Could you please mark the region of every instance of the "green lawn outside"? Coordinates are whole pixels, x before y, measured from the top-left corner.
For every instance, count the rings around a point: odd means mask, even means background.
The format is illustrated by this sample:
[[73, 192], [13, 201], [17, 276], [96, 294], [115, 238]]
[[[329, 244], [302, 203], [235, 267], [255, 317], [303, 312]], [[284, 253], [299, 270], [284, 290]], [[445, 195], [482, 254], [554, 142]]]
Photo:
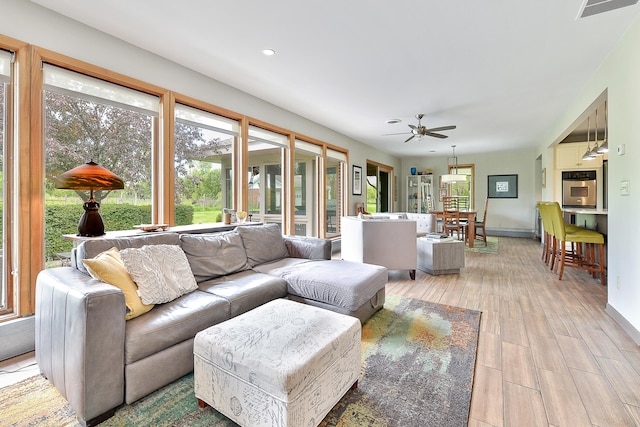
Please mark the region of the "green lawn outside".
[[193, 223], [196, 224], [208, 223], [217, 222], [221, 222], [222, 215], [222, 211], [219, 209], [195, 209], [193, 215]]

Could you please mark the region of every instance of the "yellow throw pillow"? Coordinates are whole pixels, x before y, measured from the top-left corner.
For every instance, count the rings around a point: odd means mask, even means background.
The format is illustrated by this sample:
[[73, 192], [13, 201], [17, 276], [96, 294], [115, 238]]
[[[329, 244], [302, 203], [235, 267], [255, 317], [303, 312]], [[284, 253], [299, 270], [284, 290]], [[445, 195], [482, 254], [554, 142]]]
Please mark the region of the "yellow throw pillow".
[[124, 294], [127, 311], [125, 319], [129, 320], [147, 312], [153, 308], [153, 304], [146, 305], [142, 303], [141, 299], [137, 293], [138, 288], [128, 272], [121, 258], [117, 248], [115, 247], [99, 254], [94, 259], [82, 259], [83, 263], [92, 277], [115, 286], [122, 290]]

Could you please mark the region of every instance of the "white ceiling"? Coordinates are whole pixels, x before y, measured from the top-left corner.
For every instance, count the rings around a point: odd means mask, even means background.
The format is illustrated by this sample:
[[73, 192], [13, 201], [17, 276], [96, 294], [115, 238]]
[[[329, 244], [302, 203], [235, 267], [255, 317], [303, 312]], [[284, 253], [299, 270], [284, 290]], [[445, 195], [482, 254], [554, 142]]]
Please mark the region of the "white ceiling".
[[[449, 153], [454, 143], [458, 154], [484, 152], [536, 146], [594, 73], [640, 12], [638, 4], [577, 20], [584, 0], [484, 1], [386, 0], [245, 0], [241, 1], [191, 0], [180, 2], [173, 0], [32, 0], [32, 1], [265, 100], [384, 151], [401, 157], [427, 155], [432, 149], [441, 155]], [[407, 135], [386, 136], [382, 134], [408, 131], [417, 113], [425, 113], [423, 124], [430, 128], [456, 124], [456, 130], [446, 131], [448, 139], [425, 138], [404, 144]], [[260, 52], [267, 47], [276, 50], [276, 56], [267, 57]], [[402, 119], [402, 124], [386, 124], [387, 119]]]

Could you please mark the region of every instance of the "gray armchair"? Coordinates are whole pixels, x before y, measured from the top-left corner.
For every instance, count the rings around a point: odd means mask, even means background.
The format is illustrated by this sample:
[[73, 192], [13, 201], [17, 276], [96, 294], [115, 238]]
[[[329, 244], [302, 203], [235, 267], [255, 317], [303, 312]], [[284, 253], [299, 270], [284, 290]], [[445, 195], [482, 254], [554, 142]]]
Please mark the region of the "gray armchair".
[[341, 217], [341, 255], [344, 260], [380, 265], [390, 270], [409, 270], [411, 279], [415, 279], [415, 271], [417, 267], [417, 230], [416, 221], [407, 219], [362, 219], [355, 217]]

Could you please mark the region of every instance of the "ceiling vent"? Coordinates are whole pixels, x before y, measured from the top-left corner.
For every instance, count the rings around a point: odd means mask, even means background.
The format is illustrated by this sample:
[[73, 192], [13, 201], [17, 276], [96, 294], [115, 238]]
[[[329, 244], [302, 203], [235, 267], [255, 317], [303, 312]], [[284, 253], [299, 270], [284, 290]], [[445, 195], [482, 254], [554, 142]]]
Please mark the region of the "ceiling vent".
[[638, 0], [586, 0], [579, 16], [580, 18], [584, 18], [590, 16], [606, 12], [620, 8], [634, 5], [638, 3]]

